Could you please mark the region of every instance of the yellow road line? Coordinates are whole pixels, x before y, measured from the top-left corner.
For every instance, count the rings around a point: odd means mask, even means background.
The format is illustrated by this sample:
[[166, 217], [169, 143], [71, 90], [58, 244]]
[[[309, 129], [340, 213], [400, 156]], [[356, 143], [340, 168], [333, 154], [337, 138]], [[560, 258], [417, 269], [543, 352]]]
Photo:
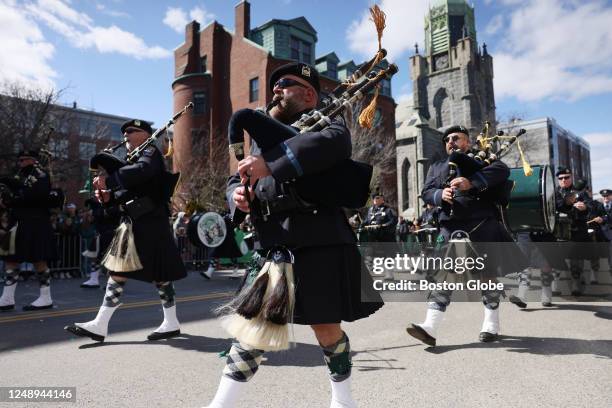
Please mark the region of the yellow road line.
[[[56, 311], [45, 311], [14, 316], [0, 317], [0, 324], [4, 323], [29, 320], [75, 315], [86, 313], [96, 312], [99, 308], [99, 306], [93, 307], [85, 307]], [[195, 301], [219, 299], [233, 296], [234, 292], [220, 292], [203, 295], [188, 296], [176, 298], [176, 302], [179, 303]], [[121, 309], [128, 309], [145, 307], [149, 306], [160, 305], [160, 300], [151, 300], [147, 301], [132, 302], [121, 306]]]

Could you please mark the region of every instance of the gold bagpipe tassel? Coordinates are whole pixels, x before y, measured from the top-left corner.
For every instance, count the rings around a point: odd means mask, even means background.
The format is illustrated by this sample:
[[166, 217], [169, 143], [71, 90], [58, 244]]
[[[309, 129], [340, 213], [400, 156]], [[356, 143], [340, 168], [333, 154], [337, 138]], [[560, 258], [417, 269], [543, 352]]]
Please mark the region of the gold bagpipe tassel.
[[525, 176], [530, 176], [534, 173], [530, 165], [527, 161], [523, 152], [522, 148], [521, 148], [519, 139], [517, 137], [516, 141], [522, 163], [523, 169]]
[[369, 104], [361, 113], [358, 119], [359, 125], [363, 128], [371, 129], [374, 123], [375, 113], [376, 115], [377, 100], [379, 89], [377, 85], [374, 96]]
[[132, 226], [132, 220], [128, 217], [123, 217], [119, 226], [116, 230], [112, 241], [107, 252], [104, 257], [102, 263], [108, 270], [115, 272], [132, 272], [143, 268], [136, 249]]
[[[376, 5], [375, 5], [369, 9], [371, 15], [370, 20], [374, 22], [377, 31], [378, 49], [376, 57], [368, 71], [372, 69], [381, 61], [383, 57], [381, 41], [386, 24], [386, 14]], [[361, 113], [358, 119], [359, 125], [363, 128], [371, 129], [373, 125], [376, 112], [377, 103], [377, 99], [379, 91], [379, 87], [377, 85], [374, 96], [369, 104]]]
[[290, 343], [289, 325], [292, 320], [295, 301], [295, 288], [293, 272], [293, 254], [287, 249], [283, 247], [276, 247], [269, 252], [267, 259], [251, 286], [246, 285], [234, 300], [218, 309], [222, 315], [221, 324], [227, 332], [243, 344], [266, 351], [288, 350]]
[[173, 141], [171, 138], [167, 138], [168, 144], [168, 149], [165, 155], [164, 154], [164, 158], [167, 158], [172, 156], [174, 152], [173, 145]]

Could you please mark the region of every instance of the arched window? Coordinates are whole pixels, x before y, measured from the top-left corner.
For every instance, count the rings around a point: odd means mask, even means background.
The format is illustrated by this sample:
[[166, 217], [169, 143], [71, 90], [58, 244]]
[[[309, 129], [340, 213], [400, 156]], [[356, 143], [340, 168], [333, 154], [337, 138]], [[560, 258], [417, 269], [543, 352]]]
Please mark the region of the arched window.
[[410, 197], [409, 193], [410, 177], [410, 166], [411, 168], [410, 162], [406, 157], [402, 164], [401, 169], [402, 191], [402, 209], [410, 208]]
[[444, 121], [444, 117], [447, 112], [449, 107], [448, 100], [448, 95], [445, 88], [440, 88], [436, 93], [433, 100], [433, 104], [435, 112], [436, 124], [436, 128], [441, 128], [447, 125]]

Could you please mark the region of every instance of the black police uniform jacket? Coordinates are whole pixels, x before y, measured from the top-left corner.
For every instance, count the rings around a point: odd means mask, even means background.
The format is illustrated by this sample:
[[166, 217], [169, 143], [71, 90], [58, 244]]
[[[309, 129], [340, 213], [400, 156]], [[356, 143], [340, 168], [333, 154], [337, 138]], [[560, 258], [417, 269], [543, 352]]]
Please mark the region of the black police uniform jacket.
[[[467, 191], [456, 190], [452, 206], [442, 200], [442, 193], [449, 174], [449, 161], [447, 159], [433, 163], [429, 169], [421, 195], [425, 203], [440, 207], [438, 214], [438, 221], [440, 225], [440, 233], [446, 243], [454, 231], [461, 230], [467, 232], [472, 242], [506, 242], [513, 243], [513, 239], [499, 219], [499, 210], [497, 204], [499, 198], [498, 187], [507, 181], [510, 174], [508, 167], [501, 161], [495, 161], [472, 175], [469, 179], [472, 185], [471, 189]], [[502, 246], [489, 245], [485, 246], [475, 246], [487, 253], [487, 259], [485, 271], [489, 277], [495, 276], [497, 266], [501, 266], [503, 272], [508, 273], [522, 270], [528, 265], [527, 260], [516, 244], [506, 244]], [[457, 177], [462, 176], [459, 168]]]
[[49, 206], [49, 197], [51, 186], [49, 174], [37, 165], [32, 165], [20, 169], [15, 178], [14, 198], [9, 207], [10, 221], [11, 225], [17, 224], [15, 240], [15, 254], [4, 257], [5, 261], [16, 262], [34, 262], [55, 260], [57, 256], [57, 247], [50, 220]]
[[[292, 182], [302, 176], [315, 177], [319, 173], [350, 157], [352, 148], [350, 134], [342, 119], [337, 119], [322, 131], [300, 134], [263, 153], [253, 140], [251, 147], [251, 155], [262, 155], [272, 175], [258, 180], [255, 186], [252, 219], [261, 247], [265, 250], [276, 245], [282, 245], [292, 250], [295, 259], [294, 270], [296, 285], [296, 302], [294, 312], [294, 322], [300, 324], [335, 323], [342, 321], [351, 321], [368, 316], [382, 306], [379, 295], [368, 290], [372, 288], [371, 278], [362, 272], [361, 258], [356, 245], [356, 238], [341, 208], [317, 206], [307, 208], [295, 208], [266, 215], [268, 208], [274, 208], [285, 199]], [[228, 179], [227, 198], [232, 218], [235, 223], [241, 222], [246, 214], [236, 208], [232, 198], [234, 190], [241, 185], [239, 175], [235, 174]], [[362, 285], [372, 301], [368, 303], [361, 303]]]
[[395, 241], [395, 227], [397, 222], [395, 214], [391, 208], [385, 204], [378, 206], [371, 206], [368, 211], [364, 225], [367, 226], [371, 226], [376, 225], [381, 227], [370, 232], [371, 241], [387, 242], [391, 242]]
[[603, 218], [604, 222], [601, 227], [601, 230], [603, 235], [608, 241], [612, 241], [612, 205], [609, 206], [609, 209], [606, 210], [605, 204], [602, 204], [603, 209], [604, 213]]
[[161, 282], [172, 281], [184, 278], [187, 273], [173, 238], [172, 230], [169, 220], [170, 215], [168, 198], [164, 193], [165, 189], [162, 183], [162, 175], [165, 171], [165, 167], [161, 153], [156, 147], [150, 146], [144, 150], [143, 154], [135, 163], [122, 167], [107, 178], [107, 187], [112, 190], [112, 200], [104, 205], [108, 207], [117, 206], [131, 199], [137, 199], [147, 197], [151, 199], [153, 205], [148, 212], [132, 220], [135, 244], [143, 269], [137, 271], [121, 273], [110, 271], [114, 274], [148, 282]]

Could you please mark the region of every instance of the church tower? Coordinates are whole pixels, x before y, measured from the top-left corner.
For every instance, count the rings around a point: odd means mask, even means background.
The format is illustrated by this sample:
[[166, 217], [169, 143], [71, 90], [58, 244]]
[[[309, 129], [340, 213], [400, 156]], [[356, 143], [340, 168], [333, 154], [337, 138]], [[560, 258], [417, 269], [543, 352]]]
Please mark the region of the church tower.
[[495, 107], [493, 87], [493, 58], [487, 53], [486, 44], [482, 44], [482, 49], [478, 46], [475, 26], [474, 9], [463, 0], [434, 0], [428, 13], [425, 17], [425, 46], [424, 55], [417, 53], [411, 58], [414, 104], [420, 115], [427, 120], [431, 127], [441, 130], [453, 125], [460, 124], [466, 126], [473, 135], [479, 133], [485, 121], [495, 122]]
[[495, 107], [493, 87], [493, 62], [484, 44], [479, 48], [476, 35], [474, 9], [463, 0], [432, 0], [431, 6], [425, 18], [425, 49], [421, 51], [415, 45], [415, 53], [410, 59], [411, 78], [413, 82], [413, 99], [412, 112], [407, 119], [397, 124], [396, 135], [397, 182], [399, 213], [410, 219], [422, 213], [420, 195], [430, 164], [447, 157], [441, 137], [444, 130], [452, 125], [466, 125], [473, 137], [481, 132], [484, 122], [488, 120], [495, 127]]

